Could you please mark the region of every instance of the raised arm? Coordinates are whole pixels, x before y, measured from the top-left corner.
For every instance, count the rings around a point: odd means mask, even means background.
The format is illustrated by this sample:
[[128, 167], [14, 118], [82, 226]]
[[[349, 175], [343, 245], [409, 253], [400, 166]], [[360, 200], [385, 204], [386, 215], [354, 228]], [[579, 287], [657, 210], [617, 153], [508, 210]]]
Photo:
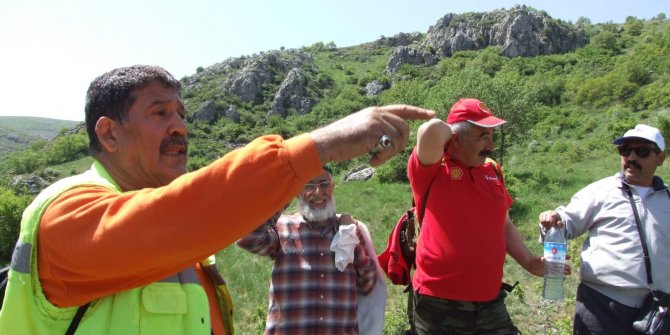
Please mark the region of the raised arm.
[[441, 160], [444, 154], [444, 150], [446, 143], [451, 139], [452, 135], [450, 126], [443, 121], [438, 119], [431, 119], [420, 126], [417, 135], [417, 155], [421, 164], [424, 165], [431, 165]]

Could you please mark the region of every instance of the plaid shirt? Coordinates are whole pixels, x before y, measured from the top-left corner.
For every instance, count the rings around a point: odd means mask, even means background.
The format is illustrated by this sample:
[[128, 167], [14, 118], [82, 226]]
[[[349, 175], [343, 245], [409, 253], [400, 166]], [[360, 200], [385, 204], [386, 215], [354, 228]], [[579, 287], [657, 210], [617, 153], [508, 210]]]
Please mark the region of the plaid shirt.
[[274, 225], [271, 219], [246, 237], [237, 241], [237, 245], [253, 253], [268, 256], [274, 259], [274, 263], [269, 291], [269, 306], [265, 334], [289, 334], [293, 335], [314, 334], [358, 334], [357, 315], [357, 294], [368, 294], [374, 285], [376, 280], [375, 262], [367, 255], [363, 240], [359, 252], [356, 252], [353, 264], [349, 264], [342, 273], [335, 266], [334, 252], [330, 251], [330, 245], [338, 229], [337, 218], [332, 218], [329, 224], [321, 229], [305, 221], [299, 213], [291, 216], [282, 215]]

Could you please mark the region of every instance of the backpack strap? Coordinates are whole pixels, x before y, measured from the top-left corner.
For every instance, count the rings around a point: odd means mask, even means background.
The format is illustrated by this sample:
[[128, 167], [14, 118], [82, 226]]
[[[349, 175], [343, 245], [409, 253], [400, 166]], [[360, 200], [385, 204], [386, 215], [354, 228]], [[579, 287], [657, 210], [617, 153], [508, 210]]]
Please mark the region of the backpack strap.
[[505, 282], [504, 281], [501, 285], [501, 288], [507, 292], [510, 293], [518, 286], [519, 282], [520, 281], [515, 281], [515, 283], [513, 284], [509, 284]]
[[493, 159], [487, 157], [485, 161], [485, 163], [491, 163], [493, 166], [494, 167], [494, 171], [499, 179], [504, 183], [504, 178], [502, 173], [502, 169], [499, 163]]
[[[418, 221], [419, 227], [420, 228], [423, 219], [423, 215], [424, 215], [428, 197], [429, 195], [430, 190], [432, 186], [435, 176], [434, 176], [426, 191], [423, 200], [424, 198], [423, 204], [422, 202], [420, 210], [417, 214]], [[416, 206], [414, 198], [412, 198], [412, 207]]]
[[[432, 185], [438, 173], [436, 172], [432, 178], [430, 183], [426, 191], [423, 199], [423, 203], [421, 205], [420, 211], [417, 213], [419, 228], [420, 229], [428, 198]], [[413, 196], [412, 199], [412, 207], [416, 207], [415, 200]], [[444, 163], [443, 159], [441, 162]]]

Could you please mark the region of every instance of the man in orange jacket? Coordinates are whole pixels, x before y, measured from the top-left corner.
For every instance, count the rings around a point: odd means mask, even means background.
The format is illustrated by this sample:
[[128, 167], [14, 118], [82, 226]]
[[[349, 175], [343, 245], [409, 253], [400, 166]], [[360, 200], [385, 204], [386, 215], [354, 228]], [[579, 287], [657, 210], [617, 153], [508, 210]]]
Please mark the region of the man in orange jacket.
[[[226, 334], [219, 308], [211, 308], [208, 316], [200, 313], [217, 305], [217, 299], [211, 279], [196, 264], [251, 231], [299, 193], [306, 182], [322, 172], [322, 166], [329, 161], [343, 161], [368, 153], [385, 137], [384, 150], [375, 151], [370, 161], [371, 165], [379, 165], [404, 148], [408, 140], [409, 128], [404, 119], [429, 119], [434, 112], [411, 106], [401, 105], [367, 108], [314, 131], [285, 140], [275, 135], [264, 136], [194, 172], [186, 173], [188, 143], [180, 83], [164, 69], [153, 66], [134, 66], [112, 70], [95, 79], [89, 87], [86, 102], [86, 123], [94, 165], [87, 173], [66, 179], [59, 189], [30, 207], [35, 229], [28, 229], [30, 222], [22, 223], [22, 231], [15, 255], [4, 305], [0, 313], [0, 332], [19, 330], [28, 333], [61, 333], [74, 317], [77, 307], [91, 302], [79, 325], [81, 331], [115, 334], [140, 332], [142, 327], [172, 334], [199, 333]], [[174, 306], [158, 302], [167, 296]], [[17, 316], [25, 321], [18, 325]]]

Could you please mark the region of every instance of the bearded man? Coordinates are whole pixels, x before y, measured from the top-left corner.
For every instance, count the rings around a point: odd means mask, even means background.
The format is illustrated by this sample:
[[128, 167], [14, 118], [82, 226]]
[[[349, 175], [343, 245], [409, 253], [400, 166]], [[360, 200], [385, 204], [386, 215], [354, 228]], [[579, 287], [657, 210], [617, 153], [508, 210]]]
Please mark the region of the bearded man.
[[[359, 324], [358, 307], [359, 297], [368, 295], [376, 285], [378, 276], [376, 259], [367, 230], [364, 225], [347, 214], [337, 214], [333, 195], [334, 185], [332, 171], [326, 165], [322, 174], [306, 183], [297, 198], [298, 213], [291, 215], [276, 215], [249, 235], [237, 241], [237, 245], [253, 253], [269, 257], [274, 260], [269, 291], [269, 306], [264, 334], [372, 334], [377, 332]], [[342, 262], [337, 244], [352, 251], [353, 259]]]

